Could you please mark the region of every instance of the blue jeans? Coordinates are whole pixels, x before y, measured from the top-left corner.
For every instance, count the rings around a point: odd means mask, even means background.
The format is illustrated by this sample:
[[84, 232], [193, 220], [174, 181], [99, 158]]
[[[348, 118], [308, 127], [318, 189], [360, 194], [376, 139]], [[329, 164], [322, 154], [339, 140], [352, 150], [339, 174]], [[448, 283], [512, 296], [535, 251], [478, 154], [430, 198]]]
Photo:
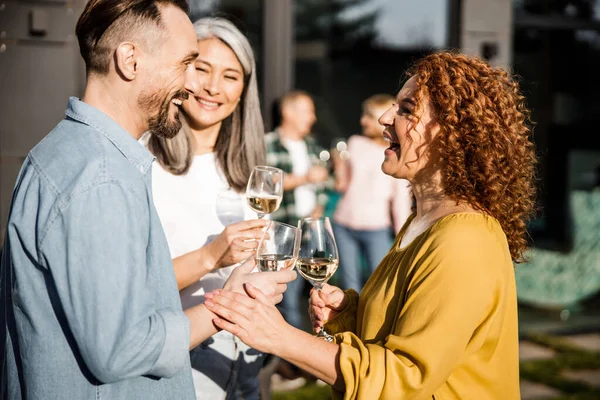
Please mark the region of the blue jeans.
[[305, 281], [299, 274], [294, 281], [287, 283], [287, 289], [283, 295], [283, 300], [278, 304], [278, 308], [287, 322], [291, 325], [299, 329], [303, 329], [302, 311], [306, 311], [308, 307], [308, 304], [300, 305], [300, 300]]
[[[343, 289], [354, 289], [359, 293], [367, 279], [379, 264], [389, 250], [393, 242], [393, 230], [389, 228], [378, 230], [355, 230], [334, 222], [333, 229], [338, 248], [340, 265], [336, 274], [340, 280], [340, 284]], [[368, 276], [363, 279], [361, 262], [363, 259], [366, 263]]]
[[197, 400], [242, 400], [259, 400], [259, 381], [258, 376], [266, 355], [246, 345], [233, 335], [225, 331], [221, 331], [211, 337], [191, 351], [192, 374]]

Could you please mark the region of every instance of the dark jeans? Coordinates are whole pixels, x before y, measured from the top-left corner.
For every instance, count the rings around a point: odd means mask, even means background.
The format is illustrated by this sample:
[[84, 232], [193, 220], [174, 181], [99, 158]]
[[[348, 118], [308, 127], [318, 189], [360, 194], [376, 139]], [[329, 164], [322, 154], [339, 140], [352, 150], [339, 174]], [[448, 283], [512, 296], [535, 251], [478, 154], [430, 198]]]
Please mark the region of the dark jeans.
[[[359, 293], [368, 278], [379, 264], [389, 250], [393, 242], [393, 230], [390, 228], [379, 230], [355, 230], [334, 222], [333, 229], [339, 253], [339, 258], [340, 264], [336, 274], [340, 281], [340, 285], [343, 290], [353, 288]], [[361, 266], [362, 259], [366, 262], [367, 276], [363, 277], [363, 270]]]
[[287, 283], [287, 289], [283, 295], [283, 299], [278, 307], [284, 318], [289, 324], [299, 329], [303, 329], [303, 313], [307, 313], [308, 303], [301, 304], [301, 297], [305, 284], [305, 280], [298, 274], [297, 278], [293, 281]]

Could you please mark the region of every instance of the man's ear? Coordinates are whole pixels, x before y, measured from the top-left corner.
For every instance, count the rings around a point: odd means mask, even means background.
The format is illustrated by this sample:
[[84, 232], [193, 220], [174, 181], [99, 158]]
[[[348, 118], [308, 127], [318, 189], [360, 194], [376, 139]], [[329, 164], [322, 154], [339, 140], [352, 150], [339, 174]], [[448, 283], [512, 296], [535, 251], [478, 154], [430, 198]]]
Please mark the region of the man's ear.
[[135, 44], [128, 42], [122, 42], [117, 48], [115, 52], [115, 69], [120, 76], [129, 81], [134, 80], [138, 72], [138, 59], [139, 51]]

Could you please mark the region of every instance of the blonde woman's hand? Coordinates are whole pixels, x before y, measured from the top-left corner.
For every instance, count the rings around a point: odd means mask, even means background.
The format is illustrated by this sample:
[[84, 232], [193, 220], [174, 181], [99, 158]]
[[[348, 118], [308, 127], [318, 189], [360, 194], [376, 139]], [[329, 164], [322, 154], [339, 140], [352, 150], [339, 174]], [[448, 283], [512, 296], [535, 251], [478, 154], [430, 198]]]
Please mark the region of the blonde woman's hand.
[[348, 295], [338, 287], [327, 284], [325, 284], [320, 292], [313, 288], [310, 293], [309, 306], [309, 313], [315, 333], [317, 332], [323, 327], [324, 323], [333, 318], [342, 310], [345, 308], [349, 301]]
[[259, 219], [240, 222], [228, 225], [215, 239], [204, 247], [210, 259], [213, 270], [233, 265], [242, 261], [252, 256], [258, 245], [263, 233], [264, 228], [268, 222], [267, 220]]

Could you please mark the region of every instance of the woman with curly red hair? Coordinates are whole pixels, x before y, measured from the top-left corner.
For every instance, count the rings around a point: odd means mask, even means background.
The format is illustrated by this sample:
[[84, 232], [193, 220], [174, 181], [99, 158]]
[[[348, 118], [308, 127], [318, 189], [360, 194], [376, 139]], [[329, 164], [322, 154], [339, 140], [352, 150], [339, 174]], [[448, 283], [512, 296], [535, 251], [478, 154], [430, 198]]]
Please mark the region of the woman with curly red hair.
[[446, 52], [425, 56], [409, 72], [409, 78], [397, 95], [396, 102], [379, 120], [385, 126], [384, 137], [391, 143], [384, 153], [383, 172], [396, 178], [409, 180], [417, 201], [417, 209], [399, 233], [393, 246], [363, 289], [361, 295], [332, 286], [311, 293], [310, 310], [315, 327], [336, 334], [334, 344], [319, 340], [286, 324], [275, 308], [258, 290], [249, 285], [246, 289], [251, 297], [220, 291], [211, 294], [208, 308], [223, 318], [214, 320], [217, 326], [234, 333], [253, 348], [273, 353], [303, 368], [331, 385], [336, 399], [519, 399], [517, 302], [513, 263], [521, 261], [527, 242], [525, 224], [534, 208], [534, 174], [536, 161], [524, 100], [517, 83], [502, 69], [494, 68], [479, 58]]

